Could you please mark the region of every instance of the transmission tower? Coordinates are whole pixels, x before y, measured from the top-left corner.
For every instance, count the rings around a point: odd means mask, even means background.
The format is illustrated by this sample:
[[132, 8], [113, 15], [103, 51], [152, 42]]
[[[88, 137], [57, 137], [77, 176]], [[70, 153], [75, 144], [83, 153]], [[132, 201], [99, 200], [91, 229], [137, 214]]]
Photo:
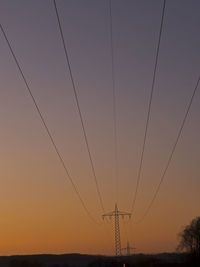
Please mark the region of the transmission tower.
[[131, 250], [135, 250], [137, 248], [131, 247], [130, 246], [128, 240], [127, 242], [127, 246], [125, 248], [121, 248], [121, 251], [124, 250], [126, 251], [126, 255], [129, 256], [131, 255]]
[[111, 219], [113, 216], [114, 218], [115, 234], [115, 252], [116, 256], [120, 256], [121, 254], [121, 248], [120, 231], [120, 215], [123, 219], [125, 216], [129, 216], [127, 217], [131, 218], [131, 213], [120, 211], [118, 209], [117, 204], [115, 204], [115, 210], [113, 211], [102, 215], [103, 220], [105, 216], [106, 217], [109, 217]]

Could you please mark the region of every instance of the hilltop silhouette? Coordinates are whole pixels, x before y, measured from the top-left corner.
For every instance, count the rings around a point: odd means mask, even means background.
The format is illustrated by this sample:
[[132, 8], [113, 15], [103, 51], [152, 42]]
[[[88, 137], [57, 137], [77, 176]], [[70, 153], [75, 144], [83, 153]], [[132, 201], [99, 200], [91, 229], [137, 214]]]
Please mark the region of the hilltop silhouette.
[[37, 255], [15, 256], [4, 256], [0, 257], [0, 266], [3, 267], [113, 267], [123, 267], [124, 262], [126, 267], [151, 267], [149, 266], [162, 267], [196, 267], [200, 266], [199, 262], [195, 262], [190, 258], [188, 258], [188, 254], [184, 253], [164, 253], [162, 254], [149, 255], [141, 254], [135, 254], [128, 257], [124, 256], [118, 257], [94, 255], [71, 254], [57, 255]]

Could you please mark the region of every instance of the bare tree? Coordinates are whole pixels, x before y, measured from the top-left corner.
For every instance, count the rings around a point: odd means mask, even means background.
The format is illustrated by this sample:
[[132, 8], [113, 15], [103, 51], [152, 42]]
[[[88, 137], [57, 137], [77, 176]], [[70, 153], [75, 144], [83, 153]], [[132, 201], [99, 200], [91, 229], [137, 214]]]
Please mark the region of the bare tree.
[[198, 218], [193, 219], [190, 224], [185, 227], [179, 234], [180, 242], [177, 248], [180, 251], [185, 251], [195, 255], [199, 257], [200, 255], [200, 217], [196, 217]]

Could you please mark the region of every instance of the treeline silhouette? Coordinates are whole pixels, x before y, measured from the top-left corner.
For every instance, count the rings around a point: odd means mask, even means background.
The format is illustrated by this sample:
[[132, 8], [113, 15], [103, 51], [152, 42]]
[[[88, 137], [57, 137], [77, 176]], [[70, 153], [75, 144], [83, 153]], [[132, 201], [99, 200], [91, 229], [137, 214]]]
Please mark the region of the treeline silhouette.
[[[158, 255], [146, 255], [141, 254], [127, 257], [121, 257], [117, 258], [113, 257], [102, 257], [100, 256], [93, 260], [89, 263], [82, 264], [79, 266], [92, 267], [124, 267], [124, 263], [126, 267], [200, 267], [200, 259], [195, 257], [190, 254], [163, 254], [163, 258], [159, 258]], [[74, 264], [62, 263], [46, 263], [38, 261], [33, 261], [26, 259], [12, 259], [10, 263], [9, 267], [74, 267]], [[173, 262], [176, 258], [178, 262]]]
[[63, 265], [57, 264], [52, 264], [52, 265], [50, 264], [46, 265], [45, 263], [35, 262], [31, 262], [27, 260], [19, 260], [15, 259], [11, 261], [9, 267], [48, 267], [46, 266], [51, 267], [69, 267], [69, 265], [67, 264], [61, 264]]
[[88, 267], [123, 267], [125, 263], [125, 267], [200, 267], [200, 259], [195, 257], [191, 257], [191, 255], [189, 254], [184, 254], [181, 260], [179, 259], [175, 262], [170, 262], [170, 257], [169, 260], [161, 259], [157, 258], [156, 256], [142, 255], [131, 256], [129, 257], [113, 260], [108, 260], [100, 259], [88, 264]]

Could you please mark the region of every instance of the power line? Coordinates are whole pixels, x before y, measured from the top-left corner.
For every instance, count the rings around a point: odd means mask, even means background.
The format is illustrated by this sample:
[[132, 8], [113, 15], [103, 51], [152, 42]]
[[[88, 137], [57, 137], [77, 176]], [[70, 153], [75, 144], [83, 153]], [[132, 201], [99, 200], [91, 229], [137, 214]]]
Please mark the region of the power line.
[[112, 5], [111, 0], [109, 0], [109, 9], [110, 27], [110, 36], [111, 54], [111, 59], [112, 77], [112, 88], [113, 106], [113, 112], [114, 130], [114, 146], [115, 164], [115, 174], [116, 192], [116, 201], [118, 200], [119, 190], [119, 183], [118, 178], [119, 180], [118, 173], [118, 168], [119, 170], [118, 163], [118, 151], [117, 132], [117, 121], [116, 102], [116, 92], [115, 77], [114, 58], [114, 51], [113, 36], [113, 32], [112, 13]]
[[145, 216], [146, 217], [150, 210], [157, 196], [164, 179], [166, 175], [168, 169], [173, 158], [174, 153], [180, 138], [185, 124], [187, 118], [191, 107], [197, 90], [199, 85], [200, 79], [200, 75], [195, 86], [191, 97], [189, 102], [182, 122], [179, 130], [178, 133], [177, 137], [173, 146], [166, 165], [165, 167], [159, 183], [156, 189], [151, 201], [146, 210], [144, 214], [141, 218], [141, 219], [136, 222], [137, 223], [139, 223], [144, 220]]
[[89, 157], [90, 162], [93, 175], [94, 178], [97, 191], [97, 192], [102, 210], [104, 211], [104, 207], [102, 198], [98, 183], [94, 165], [92, 157], [88, 140], [84, 123], [83, 117], [81, 111], [79, 102], [78, 95], [75, 84], [73, 76], [70, 62], [68, 54], [64, 36], [63, 33], [60, 19], [56, 3], [56, 0], [53, 1], [57, 19], [59, 29], [63, 46], [64, 50], [65, 57], [67, 62], [68, 70], [69, 68], [70, 77], [72, 84], [74, 94], [77, 107], [79, 116], [80, 118], [82, 128], [85, 142], [86, 144], [87, 150]]
[[153, 73], [153, 77], [152, 82], [150, 96], [148, 108], [146, 123], [145, 128], [144, 138], [143, 142], [141, 155], [138, 173], [137, 178], [136, 187], [133, 199], [131, 210], [133, 212], [135, 205], [137, 197], [140, 179], [141, 179], [141, 174], [143, 163], [145, 149], [148, 130], [150, 118], [152, 102], [153, 95], [155, 84], [156, 77], [157, 71], [158, 61], [160, 46], [162, 33], [163, 29], [163, 25], [165, 12], [166, 0], [164, 0], [163, 3], [161, 21], [160, 26], [159, 35], [156, 53], [154, 69]]
[[58, 148], [50, 131], [41, 112], [36, 100], [30, 88], [29, 84], [26, 79], [23, 71], [15, 54], [10, 42], [8, 39], [4, 29], [2, 25], [0, 23], [0, 27], [1, 31], [2, 32], [10, 51], [16, 64], [19, 71], [27, 89], [29, 94], [31, 98], [43, 125], [52, 144], [57, 155], [72, 186], [83, 208], [88, 216], [96, 223], [97, 223], [87, 208], [85, 203], [79, 192], [77, 187], [73, 181], [73, 180], [63, 159]]

